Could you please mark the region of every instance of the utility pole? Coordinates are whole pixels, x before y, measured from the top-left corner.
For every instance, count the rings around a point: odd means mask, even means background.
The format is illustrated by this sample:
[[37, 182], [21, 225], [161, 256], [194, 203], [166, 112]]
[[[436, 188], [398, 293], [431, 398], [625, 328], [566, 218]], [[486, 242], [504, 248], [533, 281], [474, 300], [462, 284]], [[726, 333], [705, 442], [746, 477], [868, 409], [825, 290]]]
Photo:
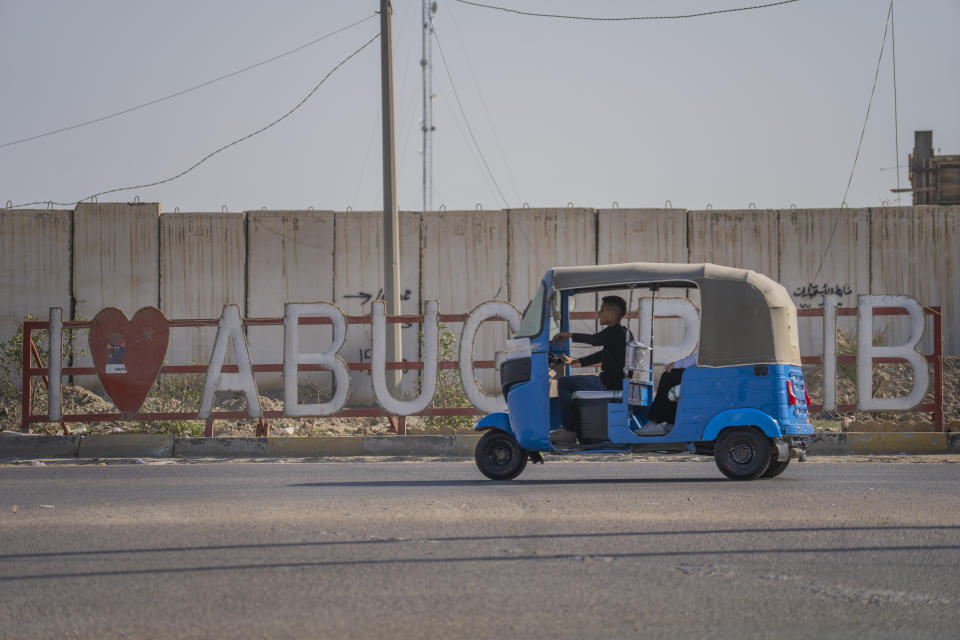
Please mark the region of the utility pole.
[[[399, 224], [396, 184], [395, 134], [394, 119], [391, 20], [392, 9], [390, 0], [380, 0], [381, 49], [383, 173], [383, 189], [384, 297], [387, 315], [400, 315], [400, 275]], [[401, 325], [397, 323], [387, 323], [386, 361], [401, 362]], [[398, 386], [401, 372], [397, 371], [394, 375], [387, 376], [394, 389]]]
[[432, 18], [437, 9], [436, 0], [423, 0], [422, 7], [422, 26], [423, 52], [421, 62], [423, 77], [422, 131], [423, 137], [422, 151], [423, 169], [423, 200], [422, 209], [424, 213], [432, 209], [432, 138], [434, 129], [432, 117], [432, 45], [431, 36], [433, 32]]

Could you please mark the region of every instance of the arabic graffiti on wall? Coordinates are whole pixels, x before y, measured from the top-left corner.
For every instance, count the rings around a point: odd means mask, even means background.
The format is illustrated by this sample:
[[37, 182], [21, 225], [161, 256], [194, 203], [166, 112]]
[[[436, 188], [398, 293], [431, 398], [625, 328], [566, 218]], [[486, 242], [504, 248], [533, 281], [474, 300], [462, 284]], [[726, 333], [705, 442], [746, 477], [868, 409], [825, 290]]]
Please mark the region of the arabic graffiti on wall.
[[797, 297], [810, 299], [815, 298], [819, 298], [825, 295], [848, 295], [854, 292], [849, 284], [839, 284], [830, 285], [829, 283], [819, 284], [810, 282], [805, 285], [798, 286], [793, 292], [792, 295]]
[[[381, 287], [376, 295], [363, 291], [359, 291], [354, 294], [349, 294], [341, 296], [344, 299], [358, 299], [362, 300], [361, 305], [364, 305], [368, 303], [372, 300], [383, 300], [383, 290]], [[412, 292], [410, 289], [405, 289], [400, 297], [401, 301], [406, 301], [411, 298]]]

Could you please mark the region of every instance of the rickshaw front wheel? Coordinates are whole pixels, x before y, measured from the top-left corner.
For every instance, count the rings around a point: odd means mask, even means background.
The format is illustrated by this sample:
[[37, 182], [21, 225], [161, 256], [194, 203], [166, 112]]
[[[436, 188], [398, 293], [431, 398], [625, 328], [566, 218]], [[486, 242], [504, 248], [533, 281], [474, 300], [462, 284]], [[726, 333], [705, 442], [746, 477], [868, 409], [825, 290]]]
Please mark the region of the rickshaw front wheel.
[[753, 480], [762, 476], [767, 470], [771, 462], [772, 450], [769, 442], [765, 435], [755, 429], [742, 427], [724, 431], [717, 443], [714, 454], [716, 465], [724, 475], [731, 479], [738, 480]]
[[511, 480], [520, 474], [524, 469], [527, 463], [527, 454], [512, 436], [500, 430], [490, 430], [478, 442], [475, 452], [475, 460], [478, 468], [485, 476], [493, 480]]

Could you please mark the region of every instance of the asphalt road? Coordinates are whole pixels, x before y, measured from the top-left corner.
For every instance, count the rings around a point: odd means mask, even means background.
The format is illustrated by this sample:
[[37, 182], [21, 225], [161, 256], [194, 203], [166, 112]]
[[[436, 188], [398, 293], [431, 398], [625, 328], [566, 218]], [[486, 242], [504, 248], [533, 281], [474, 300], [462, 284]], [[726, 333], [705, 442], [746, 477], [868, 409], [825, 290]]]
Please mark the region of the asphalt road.
[[523, 638], [957, 638], [960, 632], [960, 464], [796, 463], [780, 478], [743, 483], [725, 480], [711, 462], [580, 462], [549, 460], [508, 483], [488, 482], [469, 461], [20, 466], [0, 468], [0, 638], [122, 637]]

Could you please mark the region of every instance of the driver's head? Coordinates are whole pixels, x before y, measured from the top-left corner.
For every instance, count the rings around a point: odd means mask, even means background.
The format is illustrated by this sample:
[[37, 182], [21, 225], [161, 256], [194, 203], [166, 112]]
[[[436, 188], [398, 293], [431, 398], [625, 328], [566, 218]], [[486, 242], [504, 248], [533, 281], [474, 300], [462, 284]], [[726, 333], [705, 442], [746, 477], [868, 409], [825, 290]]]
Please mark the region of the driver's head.
[[611, 326], [619, 324], [621, 320], [626, 314], [626, 302], [621, 296], [604, 296], [601, 300], [602, 303], [598, 315], [599, 322], [603, 325]]

